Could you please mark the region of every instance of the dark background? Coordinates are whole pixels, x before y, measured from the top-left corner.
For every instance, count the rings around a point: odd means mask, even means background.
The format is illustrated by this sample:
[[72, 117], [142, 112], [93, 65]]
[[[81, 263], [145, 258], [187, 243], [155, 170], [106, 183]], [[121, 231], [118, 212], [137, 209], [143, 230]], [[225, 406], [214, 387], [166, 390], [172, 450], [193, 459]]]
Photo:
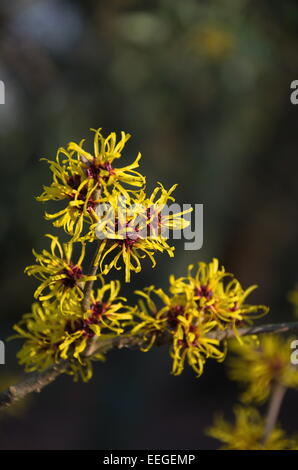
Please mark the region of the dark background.
[[[224, 0], [212, 1], [179, 0], [39, 1], [20, 0], [0, 3], [0, 77], [6, 84], [6, 104], [0, 106], [1, 184], [0, 212], [1, 266], [0, 296], [2, 300], [0, 337], [4, 339], [11, 334], [11, 325], [30, 309], [35, 282], [23, 274], [24, 267], [32, 262], [31, 249], [45, 246], [43, 234], [55, 230], [43, 218], [43, 206], [34, 200], [50, 177], [45, 164], [38, 161], [40, 157], [54, 158], [57, 147], [88, 136], [89, 127], [103, 127], [105, 133], [124, 130], [133, 134], [126, 151], [127, 161], [131, 161], [139, 149], [143, 155], [141, 170], [147, 177], [149, 189], [159, 180], [168, 187], [178, 182], [177, 201], [204, 204], [204, 247], [198, 252], [184, 251], [182, 242], [177, 244], [175, 260], [160, 255], [155, 271], [147, 263], [139, 276], [134, 275], [129, 291], [149, 284], [166, 287], [169, 273], [183, 275], [189, 263], [216, 257], [247, 286], [256, 282], [260, 287], [250, 300], [272, 306], [269, 321], [289, 320], [292, 314], [286, 296], [297, 280], [297, 132], [298, 108], [290, 103], [290, 83], [297, 78], [298, 8], [295, 0], [273, 1]], [[228, 381], [224, 366], [208, 361], [205, 374], [198, 380], [188, 368], [180, 378], [169, 375], [171, 362], [166, 350], [157, 348], [146, 354], [135, 351], [111, 352], [105, 364], [96, 364], [94, 378], [89, 384], [73, 384], [69, 377], [63, 377], [0, 420], [0, 449], [97, 449], [168, 448], [173, 449], [216, 448], [218, 443], [204, 436], [204, 428], [212, 423], [214, 412], [223, 409], [229, 418], [238, 394], [237, 385]], [[7, 364], [0, 367], [0, 382], [2, 387], [21, 373], [15, 359], [18, 342], [9, 342], [6, 348]], [[280, 417], [286, 431], [297, 431], [297, 399], [294, 392], [289, 392]]]

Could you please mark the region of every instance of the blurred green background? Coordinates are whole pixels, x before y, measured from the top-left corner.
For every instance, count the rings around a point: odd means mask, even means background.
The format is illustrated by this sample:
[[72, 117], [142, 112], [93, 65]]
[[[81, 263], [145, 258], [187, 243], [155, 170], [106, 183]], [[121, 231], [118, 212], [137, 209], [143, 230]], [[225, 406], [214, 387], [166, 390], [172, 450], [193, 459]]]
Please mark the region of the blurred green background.
[[[176, 242], [176, 257], [158, 256], [158, 268], [153, 271], [148, 262], [139, 276], [134, 276], [129, 291], [154, 283], [166, 288], [169, 273], [183, 275], [189, 263], [216, 257], [247, 286], [256, 282], [260, 287], [250, 300], [271, 305], [271, 321], [289, 320], [292, 314], [286, 296], [297, 280], [297, 180], [298, 108], [290, 104], [290, 83], [298, 77], [297, 57], [298, 39], [298, 6], [295, 0], [273, 1], [226, 0], [210, 1], [180, 0], [76, 0], [12, 0], [0, 5], [0, 78], [6, 84], [6, 104], [0, 106], [1, 184], [0, 214], [1, 264], [0, 294], [2, 299], [0, 339], [10, 336], [12, 324], [30, 309], [35, 282], [23, 274], [24, 267], [32, 262], [31, 249], [45, 247], [44, 233], [55, 230], [43, 218], [44, 207], [33, 199], [51, 179], [45, 164], [38, 161], [40, 157], [54, 158], [57, 147], [89, 136], [89, 127], [102, 127], [105, 133], [124, 130], [134, 134], [126, 149], [127, 161], [131, 161], [139, 150], [143, 155], [141, 170], [147, 177], [149, 190], [158, 180], [168, 187], [178, 182], [177, 201], [204, 204], [204, 247], [199, 251], [184, 251], [182, 242]], [[214, 412], [224, 410], [229, 418], [238, 394], [237, 386], [227, 380], [224, 366], [208, 362], [203, 377], [197, 380], [188, 368], [180, 378], [170, 376], [170, 359], [164, 347], [145, 354], [135, 351], [111, 352], [105, 364], [96, 364], [94, 378], [90, 383], [74, 385], [69, 377], [62, 377], [13, 415], [6, 415], [0, 419], [0, 449], [140, 449], [166, 449], [216, 448], [218, 443], [204, 436], [204, 428], [211, 424]], [[6, 348], [6, 366], [0, 366], [0, 384], [21, 372], [15, 359], [18, 342], [9, 342]], [[281, 413], [281, 420], [287, 431], [297, 431], [297, 410], [295, 394], [289, 392]]]

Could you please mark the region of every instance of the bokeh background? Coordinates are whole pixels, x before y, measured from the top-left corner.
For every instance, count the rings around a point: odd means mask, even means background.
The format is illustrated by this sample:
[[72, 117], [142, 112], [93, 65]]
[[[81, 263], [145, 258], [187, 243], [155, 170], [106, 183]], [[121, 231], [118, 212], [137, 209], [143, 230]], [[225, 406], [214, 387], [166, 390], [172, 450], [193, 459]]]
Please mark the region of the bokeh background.
[[[183, 275], [189, 263], [216, 257], [247, 286], [256, 282], [260, 287], [251, 300], [271, 305], [271, 321], [290, 320], [292, 314], [286, 296], [297, 280], [297, 182], [298, 108], [290, 104], [290, 83], [297, 78], [298, 6], [295, 0], [210, 0], [108, 0], [11, 0], [0, 5], [0, 78], [6, 84], [6, 104], [0, 106], [1, 183], [0, 214], [1, 266], [0, 277], [1, 319], [0, 338], [4, 339], [11, 334], [11, 325], [30, 309], [35, 281], [24, 276], [23, 268], [32, 262], [31, 249], [44, 247], [43, 233], [55, 230], [43, 218], [44, 207], [33, 199], [50, 180], [46, 165], [38, 161], [40, 157], [54, 157], [57, 147], [88, 136], [89, 127], [103, 127], [105, 132], [124, 130], [133, 134], [126, 153], [129, 162], [139, 150], [143, 153], [142, 172], [147, 175], [149, 189], [159, 180], [167, 186], [178, 183], [177, 198], [180, 202], [204, 203], [204, 246], [199, 252], [184, 251], [182, 243], [176, 243], [176, 257], [159, 256], [158, 267], [153, 271], [148, 263], [127, 289], [128, 296], [133, 289], [152, 284], [166, 287], [169, 273]], [[95, 377], [90, 383], [74, 385], [69, 377], [63, 377], [0, 420], [0, 449], [216, 449], [219, 443], [204, 436], [204, 428], [211, 424], [215, 412], [222, 409], [229, 418], [238, 395], [237, 385], [228, 381], [224, 366], [209, 362], [203, 377], [197, 380], [188, 368], [180, 378], [170, 376], [170, 359], [164, 346], [146, 354], [135, 351], [111, 352], [106, 363], [95, 365]], [[22, 373], [14, 358], [19, 345], [16, 341], [7, 343], [6, 366], [0, 366], [1, 387]], [[281, 421], [287, 431], [297, 431], [298, 416], [295, 393], [288, 392], [281, 414]]]

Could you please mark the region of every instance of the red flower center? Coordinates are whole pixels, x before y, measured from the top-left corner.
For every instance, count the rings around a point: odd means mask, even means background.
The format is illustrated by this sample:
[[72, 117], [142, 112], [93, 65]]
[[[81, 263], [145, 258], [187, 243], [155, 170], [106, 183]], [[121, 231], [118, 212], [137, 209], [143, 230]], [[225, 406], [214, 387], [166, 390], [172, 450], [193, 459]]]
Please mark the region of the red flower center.
[[83, 274], [82, 270], [79, 266], [73, 265], [69, 265], [68, 268], [64, 268], [62, 272], [62, 274], [63, 274], [67, 275], [62, 279], [62, 282], [66, 288], [74, 288], [77, 283], [78, 280], [82, 278]]
[[171, 308], [167, 313], [167, 322], [170, 328], [175, 329], [178, 325], [179, 320], [178, 319], [177, 317], [182, 314], [183, 314], [184, 310], [184, 307], [180, 305], [178, 305], [176, 306]]
[[[88, 178], [92, 178], [97, 181], [101, 178], [104, 182], [108, 181], [109, 177], [110, 176], [115, 174], [115, 171], [109, 162], [102, 164], [97, 164], [93, 162], [87, 165], [86, 172]], [[101, 176], [103, 175], [101, 175], [102, 171], [108, 172], [110, 174], [108, 175]]]
[[196, 296], [201, 297], [203, 297], [209, 300], [211, 299], [213, 295], [213, 291], [207, 286], [209, 285], [203, 285], [195, 289], [195, 292]]

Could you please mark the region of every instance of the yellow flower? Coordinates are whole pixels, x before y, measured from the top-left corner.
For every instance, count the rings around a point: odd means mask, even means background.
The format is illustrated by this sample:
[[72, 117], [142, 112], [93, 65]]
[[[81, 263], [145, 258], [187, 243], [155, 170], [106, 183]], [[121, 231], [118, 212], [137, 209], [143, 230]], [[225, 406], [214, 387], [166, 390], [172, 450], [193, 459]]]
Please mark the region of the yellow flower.
[[96, 221], [95, 208], [100, 201], [97, 186], [92, 179], [88, 178], [82, 163], [74, 158], [75, 152], [68, 152], [62, 148], [57, 151], [56, 161], [46, 160], [49, 164], [53, 175], [53, 181], [51, 185], [43, 187], [44, 191], [36, 200], [43, 202], [53, 200], [58, 201], [67, 199], [67, 206], [63, 209], [53, 214], [46, 213], [44, 217], [48, 220], [53, 220], [54, 227], [62, 227], [69, 234], [73, 236], [73, 241], [78, 240], [83, 230], [84, 222], [90, 225]]
[[195, 274], [192, 276], [193, 264], [188, 267], [188, 276], [175, 279], [174, 275], [170, 277], [170, 291], [175, 294], [184, 293], [188, 299], [193, 301], [196, 305], [202, 316], [206, 321], [215, 321], [220, 329], [224, 329], [231, 326], [237, 334], [237, 327], [251, 319], [259, 318], [268, 312], [268, 308], [262, 305], [250, 305], [246, 303], [246, 298], [257, 286], [252, 286], [245, 290], [232, 274], [225, 272], [224, 267], [219, 268], [219, 263], [217, 259], [213, 259], [209, 264], [202, 262], [198, 263], [198, 268]]
[[[136, 314], [141, 321], [133, 328], [132, 333], [142, 335], [145, 343], [143, 350], [149, 350], [156, 341], [164, 335], [170, 337], [171, 349], [170, 353], [173, 360], [172, 373], [176, 376], [183, 371], [186, 360], [199, 377], [202, 373], [207, 359], [212, 358], [218, 361], [223, 361], [226, 354], [226, 342], [223, 342], [223, 351], [220, 347], [220, 342], [217, 336], [218, 330], [233, 329], [236, 336], [240, 339], [237, 328], [240, 324], [253, 318], [252, 313], [267, 313], [267, 307], [261, 306], [248, 305], [244, 302], [249, 293], [256, 287], [254, 286], [244, 291], [239, 283], [232, 275], [225, 272], [224, 268], [219, 269], [218, 260], [214, 259], [211, 263], [207, 264], [202, 262], [198, 264], [198, 269], [194, 277], [191, 273], [193, 266], [189, 267], [188, 277], [177, 278], [170, 276], [170, 296], [163, 291], [152, 286], [136, 293], [143, 299], [139, 302], [139, 310]], [[162, 306], [158, 307], [152, 298], [153, 293], [161, 300]], [[229, 277], [233, 279], [226, 283], [224, 278]]]
[[168, 231], [171, 230], [182, 230], [189, 226], [190, 222], [182, 217], [187, 213], [192, 212], [192, 208], [184, 211], [172, 212], [171, 210], [175, 209], [175, 204], [171, 209], [171, 204], [175, 202], [175, 198], [171, 195], [178, 186], [174, 185], [167, 191], [162, 184], [158, 182], [158, 186], [154, 190], [149, 198], [143, 190], [137, 196], [136, 204], [143, 208], [143, 211], [140, 215], [140, 230], [142, 227], [150, 238], [169, 238]]
[[[144, 344], [141, 350], [145, 352], [151, 349], [154, 344], [164, 333], [176, 328], [177, 326], [177, 316], [184, 306], [184, 299], [181, 297], [170, 298], [162, 289], [157, 289], [153, 286], [149, 286], [142, 291], [138, 290], [134, 292], [139, 296], [138, 307], [135, 314], [138, 319], [137, 323], [131, 331], [132, 335], [137, 334], [142, 335]], [[153, 293], [163, 305], [162, 307], [158, 307], [152, 297]]]
[[117, 334], [120, 334], [124, 332], [124, 328], [128, 321], [132, 320], [133, 316], [133, 309], [124, 305], [126, 298], [118, 296], [121, 286], [119, 281], [112, 281], [106, 285], [102, 277], [102, 287], [97, 289], [96, 291], [91, 290], [90, 301], [90, 306], [87, 312], [84, 313], [84, 324], [86, 329], [92, 337], [92, 333], [97, 336], [101, 335], [102, 330], [107, 333], [108, 330]]
[[[92, 375], [92, 367], [91, 360], [82, 356], [81, 353], [86, 347], [88, 337], [83, 335], [76, 325], [80, 322], [80, 318], [68, 317], [58, 313], [58, 308], [57, 301], [52, 302], [34, 303], [32, 307], [32, 312], [24, 315], [22, 320], [18, 324], [14, 325], [14, 330], [18, 333], [16, 337], [26, 340], [17, 355], [20, 365], [24, 366], [25, 372], [31, 372], [37, 370], [42, 371], [64, 359], [69, 359], [65, 372], [74, 376], [74, 380], [82, 379], [86, 381], [90, 379]], [[97, 360], [103, 360], [104, 356], [98, 353], [92, 359]]]
[[[118, 263], [123, 263], [125, 267], [125, 282], [130, 282], [131, 272], [132, 271], [137, 273], [141, 271], [141, 264], [140, 260], [148, 256], [152, 263], [152, 267], [156, 267], [156, 262], [154, 258], [154, 253], [158, 251], [160, 252], [167, 251], [170, 256], [173, 257], [174, 248], [172, 248], [165, 242], [158, 242], [148, 239], [144, 239], [140, 238], [135, 240], [127, 238], [126, 239], [114, 240], [113, 241], [107, 240], [103, 240], [99, 254], [100, 257], [102, 255], [99, 265], [100, 265], [101, 273], [105, 275], [113, 268], [120, 270], [122, 266]], [[107, 256], [114, 251], [116, 251], [115, 257], [105, 265], [104, 262]], [[95, 262], [99, 262], [99, 256]]]
[[[54, 227], [61, 227], [72, 236], [73, 242], [82, 239], [91, 241], [95, 237], [89, 226], [96, 222], [95, 209], [99, 203], [107, 201], [110, 194], [107, 188], [111, 187], [129, 198], [129, 192], [121, 185], [126, 184], [139, 188], [145, 183], [145, 178], [135, 170], [139, 165], [140, 153], [132, 164], [121, 168], [114, 168], [113, 164], [114, 160], [119, 158], [124, 147], [130, 135], [122, 132], [120, 141], [116, 143], [116, 134], [112, 133], [105, 139], [99, 130], [94, 130], [94, 156], [82, 148], [84, 140], [79, 145], [73, 142], [68, 143], [68, 150], [59, 147], [55, 161], [44, 159], [48, 162], [53, 175], [53, 180], [51, 186], [44, 186], [44, 192], [36, 199], [43, 202], [51, 200], [67, 200], [67, 206], [54, 214], [45, 213], [46, 219], [53, 220]], [[87, 232], [82, 234], [85, 224], [89, 227]]]
[[[211, 263], [207, 264], [202, 262], [198, 264], [198, 269], [194, 277], [191, 273], [193, 266], [190, 266], [188, 276], [176, 279], [174, 276], [170, 275], [170, 296], [161, 289], [156, 289], [152, 286], [142, 291], [135, 291], [141, 298], [136, 316], [141, 320], [132, 330], [132, 334], [142, 335], [145, 343], [143, 350], [147, 351], [164, 335], [170, 338], [171, 348], [170, 354], [173, 360], [172, 371], [174, 375], [181, 374], [186, 360], [199, 377], [202, 373], [207, 359], [212, 358], [219, 362], [224, 360], [226, 353], [226, 344], [225, 340], [221, 350], [218, 336], [219, 330], [233, 329], [236, 336], [240, 339], [237, 328], [242, 322], [253, 318], [252, 313], [267, 313], [267, 307], [261, 306], [248, 305], [244, 302], [248, 294], [253, 290], [254, 286], [244, 291], [239, 283], [232, 275], [225, 272], [224, 268], [219, 269], [218, 260], [214, 259]], [[162, 305], [158, 307], [153, 299], [153, 295], [157, 296]], [[229, 277], [233, 278], [228, 283], [224, 283], [224, 278]]]
[[[167, 252], [170, 257], [174, 257], [174, 248], [167, 243], [169, 229], [174, 230], [182, 229], [188, 226], [189, 222], [184, 219], [183, 215], [191, 210], [170, 214], [163, 213], [164, 208], [168, 201], [175, 201], [171, 194], [176, 187], [175, 185], [167, 192], [160, 183], [148, 199], [143, 190], [129, 199], [119, 197], [116, 192], [110, 195], [109, 201], [110, 205], [103, 217], [99, 217], [96, 226], [96, 235], [103, 240], [95, 262], [100, 264], [101, 274], [107, 274], [112, 268], [121, 269], [121, 262], [125, 267], [125, 281], [129, 283], [131, 271], [138, 273], [141, 269], [141, 260], [148, 255], [154, 268], [156, 264], [154, 257], [155, 252]], [[109, 263], [104, 264], [106, 259], [113, 251], [114, 257]], [[159, 192], [162, 192], [156, 202], [155, 199]]]
[[128, 194], [122, 185], [126, 184], [140, 188], [145, 184], [145, 178], [135, 170], [139, 165], [139, 161], [141, 157], [140, 152], [132, 164], [119, 168], [114, 168], [114, 162], [122, 156], [122, 152], [126, 143], [131, 136], [121, 131], [121, 140], [117, 143], [116, 133], [112, 132], [106, 139], [101, 133], [101, 129], [90, 129], [95, 132], [94, 139], [94, 153], [92, 154], [83, 149], [84, 140], [79, 144], [72, 142], [68, 143], [68, 150], [76, 152], [78, 161], [80, 161], [88, 178], [90, 178], [101, 188], [105, 188], [111, 185], [117, 190], [127, 196]]
[[[96, 292], [92, 291], [90, 298], [91, 302], [88, 310], [84, 311], [81, 303], [77, 297], [65, 301], [64, 315], [60, 314], [58, 300], [51, 302], [47, 301], [33, 304], [32, 312], [24, 315], [22, 320], [18, 324], [14, 325], [14, 329], [25, 342], [18, 354], [20, 364], [25, 366], [25, 371], [43, 370], [60, 360], [70, 360], [70, 368], [69, 373], [74, 374], [76, 379], [80, 377], [87, 381], [92, 375], [91, 359], [85, 356], [91, 340], [100, 337], [106, 339], [123, 333], [127, 323], [132, 320], [134, 310], [125, 305], [125, 299], [118, 296], [121, 284], [116, 280], [106, 285], [102, 279], [102, 287], [98, 288]], [[92, 355], [92, 359], [104, 359], [103, 355], [99, 352]]]
[[235, 422], [233, 425], [225, 421], [222, 416], [217, 416], [215, 420], [214, 425], [207, 430], [206, 434], [220, 441], [224, 444], [220, 449], [229, 450], [289, 450], [298, 445], [298, 440], [287, 438], [284, 431], [278, 426], [275, 427], [264, 443], [262, 443], [265, 424], [263, 419], [255, 408], [237, 406], [234, 411], [235, 415]]
[[184, 363], [187, 358], [188, 363], [197, 374], [198, 378], [202, 375], [205, 363], [207, 358], [212, 358], [221, 363], [225, 357], [225, 351], [218, 350], [219, 344], [219, 340], [207, 336], [210, 331], [216, 327], [216, 322], [212, 322], [200, 323], [196, 310], [192, 312], [188, 314], [184, 312], [177, 317], [178, 323], [177, 329], [173, 335], [173, 346], [171, 355], [173, 359], [172, 373], [175, 375], [181, 374], [184, 368]]
[[[139, 317], [140, 321], [133, 329], [131, 333], [134, 334], [142, 335], [145, 343], [143, 350], [148, 351], [159, 338], [165, 333], [171, 340], [170, 342], [171, 346], [170, 354], [173, 360], [172, 371], [173, 375], [180, 375], [184, 368], [184, 364], [186, 360], [196, 373], [200, 376], [207, 358], [212, 358], [222, 362], [226, 354], [218, 348], [219, 344], [218, 340], [214, 338], [208, 337], [208, 333], [216, 326], [216, 322], [210, 322], [202, 323], [199, 312], [189, 303], [184, 295], [169, 296], [161, 289], [156, 289], [152, 286], [144, 291], [135, 291], [143, 299], [139, 303], [139, 310], [135, 315]], [[155, 294], [163, 304], [162, 308], [158, 308], [151, 295]]]
[[291, 388], [298, 388], [298, 370], [291, 363], [290, 358], [292, 351], [290, 346], [292, 339], [286, 339], [277, 335], [261, 335], [259, 341], [253, 341], [245, 337], [243, 344], [233, 341], [229, 348], [238, 355], [230, 358], [230, 375], [232, 379], [244, 383], [247, 388], [242, 396], [243, 402], [252, 402], [250, 401], [262, 402], [268, 398], [273, 384], [278, 383]]
[[[39, 254], [33, 250], [34, 255], [38, 264], [26, 267], [25, 272], [29, 275], [33, 275], [42, 282], [34, 293], [34, 297], [42, 301], [50, 299], [54, 297], [58, 298], [61, 309], [63, 311], [63, 304], [66, 299], [75, 296], [82, 300], [83, 296], [83, 286], [86, 281], [90, 280], [94, 280], [98, 277], [83, 274], [82, 264], [85, 254], [85, 245], [81, 243], [81, 253], [76, 264], [72, 259], [73, 243], [65, 243], [62, 247], [57, 237], [50, 235], [45, 235], [51, 239], [51, 251], [44, 250]], [[43, 294], [44, 289], [48, 290], [46, 294]]]

